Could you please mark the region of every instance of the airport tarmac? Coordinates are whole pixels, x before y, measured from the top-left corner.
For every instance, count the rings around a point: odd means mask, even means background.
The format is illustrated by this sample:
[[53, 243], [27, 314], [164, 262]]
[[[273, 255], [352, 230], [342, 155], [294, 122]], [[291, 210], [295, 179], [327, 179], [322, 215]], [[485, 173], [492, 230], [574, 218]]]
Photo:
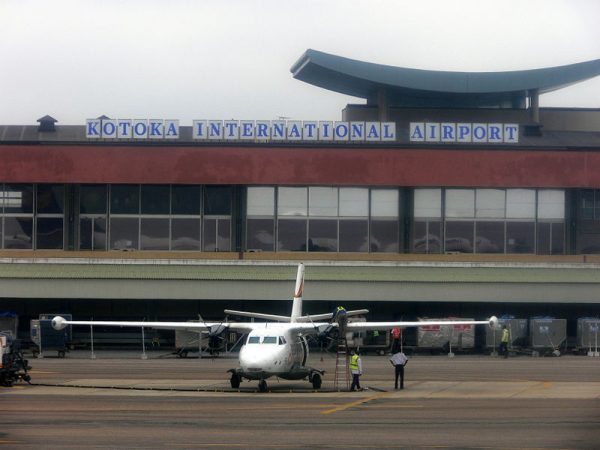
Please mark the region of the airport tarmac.
[[338, 392], [331, 383], [336, 360], [330, 355], [311, 354], [311, 366], [326, 369], [323, 389], [315, 392], [308, 382], [270, 379], [268, 393], [257, 393], [257, 382], [243, 382], [239, 390], [230, 388], [226, 371], [238, 362], [233, 354], [218, 358], [177, 358], [165, 351], [147, 352], [148, 359], [140, 359], [141, 352], [97, 352], [93, 361], [88, 351], [70, 352], [65, 359], [52, 358], [30, 359], [33, 385], [20, 384], [12, 388], [0, 388], [0, 448], [34, 449], [43, 448], [417, 448], [523, 448], [600, 449], [600, 359], [583, 356], [494, 358], [489, 356], [416, 356], [411, 358], [406, 368], [405, 390], [393, 390], [393, 370], [386, 356], [364, 356], [362, 384], [369, 389], [361, 392]]

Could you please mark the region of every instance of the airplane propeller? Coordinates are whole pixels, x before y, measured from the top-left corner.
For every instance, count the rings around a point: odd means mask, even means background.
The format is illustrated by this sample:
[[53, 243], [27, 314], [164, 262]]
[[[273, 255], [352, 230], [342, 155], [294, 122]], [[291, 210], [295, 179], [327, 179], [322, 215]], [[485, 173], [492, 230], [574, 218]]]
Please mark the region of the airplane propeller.
[[[309, 320], [315, 329], [316, 333], [313, 335], [308, 335], [311, 340], [319, 345], [321, 356], [321, 361], [323, 361], [323, 352], [332, 355], [331, 351], [338, 343], [340, 334], [339, 331], [339, 324], [337, 321], [337, 314], [333, 316], [330, 324], [317, 326], [309, 316]], [[338, 323], [338, 327], [334, 326], [334, 323]]]
[[227, 316], [217, 325], [208, 326], [203, 318], [199, 314], [199, 318], [204, 325], [205, 325], [208, 332], [207, 340], [208, 342], [207, 349], [210, 355], [213, 357], [217, 356], [220, 350], [224, 347], [226, 338], [223, 336], [225, 332], [228, 328], [227, 323]]

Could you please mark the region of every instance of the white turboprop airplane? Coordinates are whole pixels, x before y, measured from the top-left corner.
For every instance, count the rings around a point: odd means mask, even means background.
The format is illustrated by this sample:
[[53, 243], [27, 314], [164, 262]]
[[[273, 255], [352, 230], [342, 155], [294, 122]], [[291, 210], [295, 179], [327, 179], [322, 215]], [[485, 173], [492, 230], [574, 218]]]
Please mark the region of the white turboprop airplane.
[[[225, 314], [241, 316], [272, 321], [270, 322], [160, 322], [130, 321], [71, 321], [59, 316], [53, 317], [52, 326], [59, 331], [69, 325], [84, 325], [134, 327], [195, 331], [199, 333], [208, 332], [210, 336], [218, 336], [226, 330], [230, 330], [248, 334], [245, 345], [241, 349], [239, 355], [239, 368], [230, 369], [231, 377], [230, 381], [233, 388], [238, 388], [242, 379], [259, 380], [259, 390], [264, 393], [267, 389], [266, 379], [274, 376], [288, 380], [308, 379], [316, 390], [321, 387], [323, 371], [306, 365], [309, 352], [306, 336], [325, 334], [344, 326], [347, 332], [358, 332], [368, 330], [387, 330], [397, 327], [401, 328], [437, 325], [471, 325], [486, 324], [493, 328], [497, 327], [498, 319], [494, 316], [484, 321], [458, 320], [454, 321], [382, 322], [346, 322], [345, 318], [341, 320], [333, 313], [310, 315], [302, 315], [302, 296], [304, 284], [304, 265], [300, 264], [298, 269], [291, 316], [285, 316], [230, 310], [224, 310]], [[347, 317], [366, 314], [368, 310], [352, 310], [342, 313]], [[323, 320], [334, 320], [329, 323]]]

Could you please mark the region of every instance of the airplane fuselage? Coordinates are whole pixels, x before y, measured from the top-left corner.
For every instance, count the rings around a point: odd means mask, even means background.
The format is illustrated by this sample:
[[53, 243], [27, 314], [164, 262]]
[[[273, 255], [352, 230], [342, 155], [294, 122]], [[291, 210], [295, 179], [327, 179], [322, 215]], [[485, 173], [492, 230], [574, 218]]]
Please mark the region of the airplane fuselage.
[[243, 378], [260, 380], [275, 376], [286, 379], [300, 379], [308, 376], [310, 370], [305, 366], [309, 352], [305, 337], [298, 333], [288, 329], [284, 324], [270, 323], [263, 328], [254, 329], [248, 335], [245, 345], [241, 348], [239, 356], [240, 368], [238, 372]]

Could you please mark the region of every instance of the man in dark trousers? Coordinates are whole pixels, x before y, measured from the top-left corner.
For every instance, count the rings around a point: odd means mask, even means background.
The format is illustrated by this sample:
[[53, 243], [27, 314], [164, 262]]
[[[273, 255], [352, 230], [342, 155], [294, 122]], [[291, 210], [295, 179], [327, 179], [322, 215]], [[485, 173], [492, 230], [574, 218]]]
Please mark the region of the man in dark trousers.
[[509, 355], [508, 346], [510, 339], [510, 332], [506, 325], [502, 325], [502, 336], [500, 346], [500, 354], [504, 356], [504, 358], [508, 358]]
[[363, 390], [360, 385], [360, 377], [362, 374], [362, 363], [359, 352], [358, 350], [351, 350], [351, 357], [349, 367], [353, 377], [352, 382], [350, 389], [352, 391], [358, 390], [361, 391]]
[[398, 389], [398, 379], [400, 376], [400, 389], [404, 389], [404, 368], [408, 361], [408, 359], [403, 352], [398, 352], [393, 355], [390, 359], [391, 364], [395, 367], [395, 389]]

